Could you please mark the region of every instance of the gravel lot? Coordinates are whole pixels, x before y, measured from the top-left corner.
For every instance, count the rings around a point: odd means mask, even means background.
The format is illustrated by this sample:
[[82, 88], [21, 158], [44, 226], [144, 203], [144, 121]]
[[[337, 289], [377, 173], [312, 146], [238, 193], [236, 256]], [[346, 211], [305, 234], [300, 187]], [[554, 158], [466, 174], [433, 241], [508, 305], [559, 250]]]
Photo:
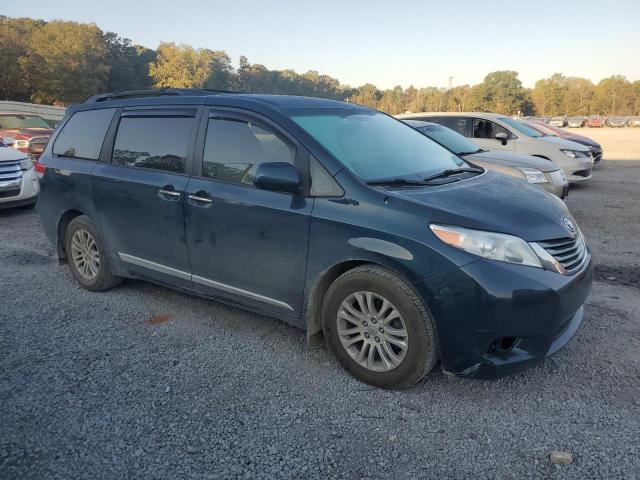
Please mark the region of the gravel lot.
[[[96, 294], [79, 289], [65, 267], [58, 266], [34, 212], [0, 212], [0, 478], [335, 478], [640, 478], [640, 162], [605, 162], [589, 184], [572, 190], [568, 201], [597, 257], [597, 279], [587, 305], [588, 318], [570, 345], [536, 369], [498, 381], [452, 380], [437, 370], [412, 390], [392, 392], [373, 389], [349, 377], [325, 349], [307, 350], [305, 334], [280, 322], [133, 280], [108, 293]], [[575, 457], [571, 465], [553, 465], [548, 458], [553, 450], [568, 451]]]

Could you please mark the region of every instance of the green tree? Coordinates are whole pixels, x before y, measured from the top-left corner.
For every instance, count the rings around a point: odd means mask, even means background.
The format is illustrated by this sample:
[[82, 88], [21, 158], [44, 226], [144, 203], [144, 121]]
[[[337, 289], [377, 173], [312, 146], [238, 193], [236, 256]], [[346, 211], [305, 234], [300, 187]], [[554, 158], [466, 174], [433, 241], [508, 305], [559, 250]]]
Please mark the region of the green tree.
[[155, 87], [196, 88], [202, 88], [213, 73], [213, 51], [204, 49], [196, 49], [187, 45], [178, 45], [163, 42], [158, 47], [156, 60], [149, 64], [149, 74], [153, 80]]
[[357, 88], [349, 98], [349, 102], [371, 107], [375, 108], [382, 95], [375, 85], [371, 84], [366, 84]]
[[484, 109], [498, 113], [512, 115], [519, 111], [524, 111], [530, 108], [527, 93], [518, 77], [518, 73], [514, 71], [497, 71], [488, 74], [483, 81], [473, 92], [473, 99], [475, 103], [480, 105]]
[[605, 79], [601, 80], [595, 88], [594, 101], [595, 111], [608, 116], [625, 115], [633, 111], [634, 99], [632, 84], [624, 76], [618, 75], [614, 75]]
[[556, 73], [549, 78], [537, 81], [531, 94], [536, 111], [541, 115], [560, 115], [567, 114], [566, 108], [565, 97], [567, 89], [567, 79], [561, 73]]
[[92, 95], [105, 90], [109, 69], [106, 60], [107, 51], [102, 32], [95, 24], [83, 24], [67, 21], [52, 21], [32, 33], [30, 41], [29, 68], [32, 73], [33, 91], [31, 97], [36, 102], [48, 103], [59, 102], [65, 103], [80, 102]]
[[108, 32], [103, 35], [107, 51], [106, 62], [109, 67], [109, 74], [106, 87], [107, 91], [133, 90], [150, 88], [152, 85], [152, 80], [149, 75], [149, 64], [156, 59], [155, 51], [139, 46], [133, 45], [129, 39], [119, 37], [116, 33]]

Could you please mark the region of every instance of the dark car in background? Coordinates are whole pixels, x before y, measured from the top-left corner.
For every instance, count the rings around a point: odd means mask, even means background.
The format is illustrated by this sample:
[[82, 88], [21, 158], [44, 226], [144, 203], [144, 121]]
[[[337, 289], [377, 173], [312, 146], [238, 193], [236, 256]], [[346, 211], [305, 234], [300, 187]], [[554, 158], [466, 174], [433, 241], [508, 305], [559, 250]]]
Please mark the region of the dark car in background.
[[464, 159], [476, 165], [521, 179], [561, 198], [565, 198], [569, 190], [569, 184], [563, 171], [555, 162], [528, 155], [517, 154], [512, 152], [495, 150], [483, 150], [464, 136], [453, 130], [439, 124], [425, 121], [407, 119], [403, 121]]
[[585, 125], [590, 128], [600, 128], [605, 126], [605, 120], [602, 116], [596, 115], [592, 115], [587, 118]]
[[591, 138], [561, 129], [551, 125], [538, 122], [526, 122], [532, 127], [539, 131], [544, 135], [554, 136], [582, 144], [588, 147], [594, 160], [594, 166], [598, 166], [601, 161], [603, 156], [603, 149], [601, 145]]
[[0, 113], [0, 137], [9, 137], [15, 140], [13, 147], [20, 151], [29, 155], [36, 160], [45, 148], [53, 129], [47, 122], [38, 115], [19, 113]]
[[219, 93], [203, 90], [164, 90], [100, 95], [70, 109], [40, 159], [44, 169], [39, 210], [44, 230], [79, 285], [91, 291], [108, 290], [125, 278], [143, 279], [282, 319], [316, 336], [321, 333], [345, 369], [362, 381], [385, 388], [399, 388], [417, 382], [440, 361], [445, 372], [464, 377], [494, 377], [518, 371], [538, 363], [564, 346], [579, 328], [592, 280], [592, 256], [576, 223], [562, 201], [525, 182], [473, 166], [418, 131], [385, 114], [358, 105], [317, 98]]

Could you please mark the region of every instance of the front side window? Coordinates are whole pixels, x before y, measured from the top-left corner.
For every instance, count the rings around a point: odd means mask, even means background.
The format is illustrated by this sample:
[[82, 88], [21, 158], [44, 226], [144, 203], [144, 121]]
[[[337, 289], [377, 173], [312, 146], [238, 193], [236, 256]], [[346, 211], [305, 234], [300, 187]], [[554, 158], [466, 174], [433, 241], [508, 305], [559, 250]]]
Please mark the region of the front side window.
[[74, 113], [56, 138], [52, 153], [62, 156], [92, 160], [97, 160], [106, 134], [116, 109], [111, 108], [109, 109], [104, 109], [81, 111]]
[[180, 173], [185, 173], [188, 150], [194, 119], [193, 117], [142, 117], [123, 117], [120, 122], [116, 136], [113, 152], [113, 163], [130, 166]]
[[371, 110], [351, 108], [337, 108], [335, 109], [302, 109], [293, 111], [291, 118], [347, 168], [359, 177], [367, 181], [393, 177], [411, 177], [420, 181], [427, 176], [444, 170], [463, 166], [464, 162], [454, 154], [411, 127], [382, 113]]
[[479, 151], [479, 147], [465, 137], [454, 131], [446, 127], [439, 125], [429, 125], [427, 126], [417, 127], [419, 131], [441, 144], [458, 155], [462, 155], [475, 153]]
[[208, 123], [203, 157], [202, 176], [226, 182], [248, 185], [252, 185], [255, 171], [259, 164], [269, 162], [285, 162], [294, 164], [295, 156], [295, 148], [271, 131], [249, 121], [230, 118], [215, 117], [209, 119]]
[[439, 117], [435, 122], [440, 124], [462, 135], [466, 135], [466, 127], [468, 118], [460, 117], [455, 117]]
[[495, 139], [496, 134], [503, 133], [507, 135], [507, 138], [511, 138], [512, 136], [508, 130], [492, 121], [484, 119], [474, 119], [473, 130], [474, 134], [474, 138], [487, 139]]

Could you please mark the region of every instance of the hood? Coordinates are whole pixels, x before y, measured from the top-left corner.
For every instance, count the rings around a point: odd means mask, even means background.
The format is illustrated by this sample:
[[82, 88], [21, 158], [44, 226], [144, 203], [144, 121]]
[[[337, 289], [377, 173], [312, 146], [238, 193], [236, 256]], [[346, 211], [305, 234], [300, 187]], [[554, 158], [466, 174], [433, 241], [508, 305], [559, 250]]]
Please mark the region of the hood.
[[463, 156], [463, 159], [473, 162], [474, 160], [488, 162], [509, 167], [525, 167], [534, 168], [544, 172], [556, 171], [560, 168], [555, 162], [531, 156], [513, 153], [506, 151], [490, 150]]
[[0, 147], [0, 162], [22, 160], [28, 158], [26, 154], [11, 147]]
[[393, 194], [410, 201], [419, 203], [429, 210], [429, 217], [435, 223], [440, 223], [519, 236], [528, 242], [570, 237], [570, 233], [564, 225], [563, 217], [572, 218], [562, 201], [550, 194], [521, 180], [487, 170], [485, 173], [468, 180], [435, 187], [396, 189]]
[[542, 136], [544, 137], [539, 137], [541, 140], [557, 144], [559, 148], [580, 151], [588, 152], [590, 150], [586, 146], [581, 144], [561, 137], [553, 136]]
[[30, 137], [34, 136], [51, 135], [54, 130], [46, 128], [23, 128], [17, 129], [5, 130], [4, 136], [11, 136], [12, 133], [15, 134], [25, 135]]

